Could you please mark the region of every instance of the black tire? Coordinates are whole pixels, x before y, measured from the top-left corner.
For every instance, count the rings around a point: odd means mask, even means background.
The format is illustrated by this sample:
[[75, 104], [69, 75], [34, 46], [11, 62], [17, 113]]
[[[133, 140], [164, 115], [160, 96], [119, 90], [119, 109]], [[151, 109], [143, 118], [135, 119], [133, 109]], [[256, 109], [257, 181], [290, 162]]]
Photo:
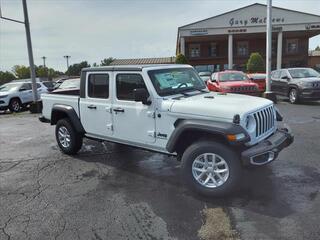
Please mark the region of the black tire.
[[[239, 157], [231, 148], [223, 144], [218, 143], [213, 141], [202, 140], [194, 143], [187, 148], [183, 154], [182, 159], [182, 163], [181, 167], [183, 178], [187, 185], [191, 190], [195, 191], [200, 194], [212, 197], [216, 197], [225, 196], [231, 193], [235, 188], [238, 183], [241, 176], [242, 169]], [[195, 178], [193, 174], [192, 166], [197, 157], [198, 157], [205, 153], [212, 153], [218, 155], [218, 157], [223, 159], [227, 165], [229, 172], [229, 174], [224, 183], [219, 186], [213, 187], [207, 187], [200, 184]]]
[[293, 88], [291, 90], [290, 88], [289, 95], [289, 100], [291, 104], [295, 104], [299, 103], [299, 94], [297, 89]]
[[21, 102], [19, 98], [15, 98], [11, 99], [9, 103], [9, 107], [8, 107], [11, 112], [19, 112], [21, 110], [21, 106], [22, 106]]
[[[77, 153], [81, 148], [83, 143], [83, 136], [76, 131], [73, 126], [69, 119], [65, 118], [59, 120], [56, 125], [55, 133], [56, 137], [56, 140], [62, 152], [69, 155], [73, 155]], [[67, 130], [67, 134], [69, 134], [68, 140], [69, 138], [69, 141], [67, 145], [63, 140], [59, 139], [59, 131], [63, 131], [61, 130]]]

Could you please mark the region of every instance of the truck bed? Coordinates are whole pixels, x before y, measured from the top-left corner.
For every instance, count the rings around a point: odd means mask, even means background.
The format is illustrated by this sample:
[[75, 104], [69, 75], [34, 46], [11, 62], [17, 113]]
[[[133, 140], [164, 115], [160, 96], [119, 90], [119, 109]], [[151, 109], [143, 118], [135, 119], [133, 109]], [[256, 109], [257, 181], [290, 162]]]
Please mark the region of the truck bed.
[[72, 107], [76, 112], [79, 117], [79, 98], [80, 100], [78, 93], [77, 95], [57, 94], [59, 93], [51, 94], [53, 93], [49, 93], [47, 94], [42, 94], [41, 96], [43, 104], [43, 106], [42, 115], [47, 119], [51, 119], [51, 111], [54, 105], [60, 105], [58, 104], [68, 105]]

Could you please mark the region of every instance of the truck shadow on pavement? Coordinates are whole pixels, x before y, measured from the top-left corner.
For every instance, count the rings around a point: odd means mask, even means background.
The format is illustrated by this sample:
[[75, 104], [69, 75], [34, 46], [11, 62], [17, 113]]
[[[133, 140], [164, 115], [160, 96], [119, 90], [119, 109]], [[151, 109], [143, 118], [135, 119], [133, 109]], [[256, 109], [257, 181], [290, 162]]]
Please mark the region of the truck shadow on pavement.
[[[175, 158], [117, 145], [104, 144], [107, 148], [104, 153], [97, 156], [89, 156], [85, 153], [77, 155], [76, 158], [85, 161], [94, 162], [111, 167], [115, 170], [113, 175], [105, 175], [99, 176], [100, 180], [100, 188], [121, 192], [126, 195], [129, 201], [143, 201], [148, 202], [156, 209], [163, 211], [162, 205], [168, 205], [172, 206], [171, 210], [176, 212], [175, 208], [179, 209], [198, 208], [199, 212], [205, 206], [209, 208], [221, 207], [225, 208], [229, 207], [238, 208], [268, 216], [278, 218], [282, 218], [294, 213], [297, 206], [313, 200], [318, 193], [317, 188], [320, 184], [320, 174], [314, 169], [291, 166], [281, 163], [279, 164], [275, 162], [268, 166], [248, 170], [244, 170], [243, 176], [238, 190], [228, 197], [218, 198], [209, 198], [201, 196], [188, 190], [184, 185], [181, 179], [179, 169], [179, 162]], [[273, 164], [279, 165], [273, 170]], [[91, 176], [98, 173], [86, 173]], [[280, 159], [280, 162], [286, 162]]]

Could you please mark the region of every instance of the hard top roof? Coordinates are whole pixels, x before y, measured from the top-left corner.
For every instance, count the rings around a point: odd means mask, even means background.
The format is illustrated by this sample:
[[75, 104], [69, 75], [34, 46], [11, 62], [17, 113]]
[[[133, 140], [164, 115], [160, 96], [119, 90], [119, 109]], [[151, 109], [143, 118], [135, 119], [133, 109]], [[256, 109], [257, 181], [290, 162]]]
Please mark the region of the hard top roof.
[[93, 67], [83, 68], [82, 71], [142, 71], [142, 69], [147, 68], [154, 68], [177, 67], [175, 68], [184, 67], [190, 67], [190, 65], [180, 64], [149, 64], [145, 65], [123, 65], [109, 66]]

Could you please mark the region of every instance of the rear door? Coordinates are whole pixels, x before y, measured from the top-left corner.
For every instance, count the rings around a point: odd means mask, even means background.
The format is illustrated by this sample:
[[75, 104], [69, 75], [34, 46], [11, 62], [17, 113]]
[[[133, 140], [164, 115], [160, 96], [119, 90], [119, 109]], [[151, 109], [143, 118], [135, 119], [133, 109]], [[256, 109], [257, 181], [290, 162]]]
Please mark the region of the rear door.
[[113, 133], [112, 121], [111, 106], [111, 97], [109, 84], [112, 73], [108, 72], [88, 72], [86, 76], [86, 89], [85, 98], [80, 98], [80, 115], [82, 124], [87, 134], [92, 135], [98, 137], [104, 137], [111, 136]]
[[148, 90], [144, 81], [143, 77], [140, 72], [114, 72], [115, 81], [113, 105], [112, 110], [113, 114], [114, 132], [114, 138], [125, 141], [137, 143], [141, 145], [155, 142], [155, 121], [154, 104], [146, 105], [139, 102], [134, 102], [133, 89], [144, 88]]
[[277, 70], [273, 72], [271, 76], [271, 90], [274, 92], [279, 93], [280, 91], [280, 82], [281, 70]]

